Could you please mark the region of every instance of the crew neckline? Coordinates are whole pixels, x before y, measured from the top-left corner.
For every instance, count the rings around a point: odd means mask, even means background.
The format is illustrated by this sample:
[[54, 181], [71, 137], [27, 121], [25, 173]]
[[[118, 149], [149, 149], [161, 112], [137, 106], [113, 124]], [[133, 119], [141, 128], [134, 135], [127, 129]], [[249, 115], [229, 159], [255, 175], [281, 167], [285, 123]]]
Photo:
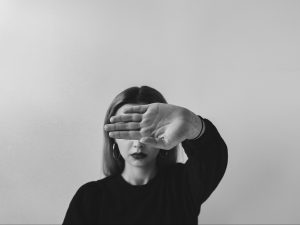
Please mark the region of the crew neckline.
[[119, 181], [121, 186], [129, 190], [146, 190], [153, 186], [157, 181], [160, 176], [160, 170], [158, 170], [155, 176], [150, 179], [146, 184], [136, 185], [131, 184], [124, 179], [122, 175], [123, 174], [118, 174], [117, 178], [118, 178]]

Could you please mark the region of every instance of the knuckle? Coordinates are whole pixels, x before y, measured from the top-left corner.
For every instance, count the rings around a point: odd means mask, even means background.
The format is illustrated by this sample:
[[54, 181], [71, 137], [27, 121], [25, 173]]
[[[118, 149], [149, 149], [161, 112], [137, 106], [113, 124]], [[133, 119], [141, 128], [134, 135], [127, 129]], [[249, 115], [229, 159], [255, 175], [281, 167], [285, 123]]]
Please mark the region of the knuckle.
[[139, 129], [139, 124], [137, 123], [132, 122], [132, 124], [131, 122], [128, 128], [131, 129]]
[[140, 119], [140, 118], [139, 114], [136, 114], [132, 115], [132, 120], [135, 121], [139, 121]]
[[141, 129], [141, 127], [139, 123], [135, 123], [135, 129]]
[[144, 136], [149, 136], [151, 133], [149, 129], [147, 128], [142, 128], [140, 131], [141, 135]]
[[147, 126], [152, 123], [151, 122], [149, 119], [145, 118], [143, 118], [141, 122], [141, 125], [143, 126]]

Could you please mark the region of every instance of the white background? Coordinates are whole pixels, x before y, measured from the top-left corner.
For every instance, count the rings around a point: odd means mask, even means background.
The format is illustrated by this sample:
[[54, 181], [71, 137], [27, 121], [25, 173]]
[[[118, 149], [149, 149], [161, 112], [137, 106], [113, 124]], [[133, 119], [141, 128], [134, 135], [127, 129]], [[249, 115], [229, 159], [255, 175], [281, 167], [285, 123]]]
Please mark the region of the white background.
[[155, 0], [147, 1], [28, 1], [0, 0], [0, 223], [62, 223], [67, 207], [76, 190], [83, 184], [100, 178], [103, 119], [111, 100], [120, 92], [129, 87], [147, 85], [159, 90], [169, 103], [185, 107], [213, 122], [228, 146], [229, 156], [228, 168], [218, 188], [202, 206], [199, 223], [299, 223], [300, 157], [299, 83], [300, 67], [300, 1], [169, 1]]

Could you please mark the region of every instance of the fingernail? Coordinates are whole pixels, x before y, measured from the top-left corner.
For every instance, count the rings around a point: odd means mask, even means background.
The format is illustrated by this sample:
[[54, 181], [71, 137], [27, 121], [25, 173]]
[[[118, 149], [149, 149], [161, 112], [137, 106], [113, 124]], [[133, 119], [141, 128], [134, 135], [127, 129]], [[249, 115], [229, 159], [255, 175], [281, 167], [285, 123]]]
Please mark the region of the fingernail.
[[111, 117], [110, 120], [111, 123], [113, 121], [113, 117]]

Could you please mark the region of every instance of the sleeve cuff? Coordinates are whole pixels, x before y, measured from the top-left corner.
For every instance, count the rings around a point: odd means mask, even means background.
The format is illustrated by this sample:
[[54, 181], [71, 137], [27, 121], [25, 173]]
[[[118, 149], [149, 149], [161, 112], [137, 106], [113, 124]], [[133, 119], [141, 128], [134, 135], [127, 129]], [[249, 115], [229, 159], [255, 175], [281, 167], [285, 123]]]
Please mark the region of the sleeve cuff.
[[198, 139], [202, 136], [205, 131], [206, 125], [203, 118], [199, 115], [198, 116], [200, 119], [202, 124], [202, 128], [198, 136], [193, 139], [189, 139], [191, 140], [194, 141], [192, 140], [197, 140]]
[[205, 123], [205, 129], [201, 136], [194, 138], [196, 139], [186, 139], [181, 143], [185, 146], [197, 147], [197, 146], [209, 143], [214, 136], [215, 131], [214, 130], [214, 126], [208, 119], [204, 118], [202, 118], [204, 123]]

